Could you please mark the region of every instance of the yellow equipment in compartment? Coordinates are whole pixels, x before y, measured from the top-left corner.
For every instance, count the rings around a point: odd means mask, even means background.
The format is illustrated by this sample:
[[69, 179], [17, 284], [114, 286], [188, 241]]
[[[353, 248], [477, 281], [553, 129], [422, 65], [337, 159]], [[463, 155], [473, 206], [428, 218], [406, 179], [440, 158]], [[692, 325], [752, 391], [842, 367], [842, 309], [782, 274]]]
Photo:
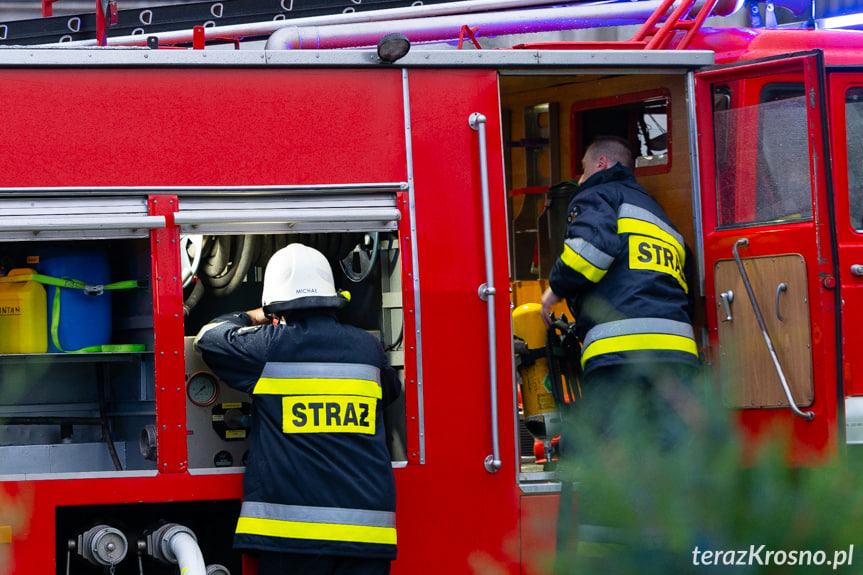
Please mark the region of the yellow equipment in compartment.
[[553, 395], [547, 356], [544, 350], [546, 346], [547, 330], [542, 318], [541, 304], [529, 303], [515, 307], [512, 313], [513, 331], [515, 338], [526, 344], [528, 353], [520, 355], [519, 375], [524, 423], [529, 432], [537, 439], [543, 442], [547, 453], [551, 453], [551, 440], [561, 432], [561, 417]]
[[42, 284], [31, 280], [31, 276], [36, 275], [36, 270], [28, 268], [11, 269], [8, 276], [0, 278], [0, 354], [46, 353], [48, 346], [48, 329], [46, 292]]

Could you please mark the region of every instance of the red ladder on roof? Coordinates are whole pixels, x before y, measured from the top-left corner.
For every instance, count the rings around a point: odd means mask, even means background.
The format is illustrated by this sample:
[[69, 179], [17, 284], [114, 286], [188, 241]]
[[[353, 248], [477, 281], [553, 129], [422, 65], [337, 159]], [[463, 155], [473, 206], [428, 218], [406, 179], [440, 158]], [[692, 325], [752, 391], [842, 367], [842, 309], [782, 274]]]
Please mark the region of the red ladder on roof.
[[659, 28], [655, 26], [659, 20], [669, 9], [673, 5], [675, 0], [664, 0], [633, 37], [630, 42], [644, 43], [644, 49], [666, 49], [673, 36], [673, 31], [682, 30], [687, 30], [686, 34], [677, 46], [677, 49], [686, 49], [702, 25], [705, 19], [710, 15], [718, 0], [706, 0], [694, 19], [688, 20], [683, 18], [688, 15], [696, 0], [683, 0]]

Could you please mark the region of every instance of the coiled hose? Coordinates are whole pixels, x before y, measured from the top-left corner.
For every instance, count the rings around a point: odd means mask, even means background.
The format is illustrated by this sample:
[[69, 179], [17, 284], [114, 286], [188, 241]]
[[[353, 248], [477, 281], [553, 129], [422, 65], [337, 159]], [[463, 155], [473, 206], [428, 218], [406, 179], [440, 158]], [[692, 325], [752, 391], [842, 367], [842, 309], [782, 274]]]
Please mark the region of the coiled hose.
[[[207, 292], [217, 297], [225, 297], [234, 292], [243, 282], [252, 266], [264, 267], [275, 252], [291, 243], [301, 243], [319, 250], [331, 261], [340, 261], [352, 252], [357, 245], [364, 241], [364, 233], [313, 233], [309, 234], [288, 234], [217, 236], [205, 236], [201, 242], [181, 242], [186, 252], [180, 255], [188, 261], [192, 275], [198, 278], [191, 292], [184, 302], [184, 315], [188, 316]], [[352, 272], [348, 277], [354, 282], [364, 281], [374, 266], [378, 242], [375, 240], [371, 264], [360, 276]], [[347, 276], [348, 271], [342, 266]]]

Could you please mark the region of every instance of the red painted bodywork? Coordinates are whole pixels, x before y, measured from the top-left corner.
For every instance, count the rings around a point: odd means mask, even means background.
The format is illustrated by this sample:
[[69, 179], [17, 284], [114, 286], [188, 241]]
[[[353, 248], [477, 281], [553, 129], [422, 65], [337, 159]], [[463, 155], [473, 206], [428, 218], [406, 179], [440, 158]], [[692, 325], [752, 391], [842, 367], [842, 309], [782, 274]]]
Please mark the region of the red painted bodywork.
[[[423, 396], [425, 416], [426, 464], [396, 471], [400, 514], [423, 519], [401, 521], [398, 571], [406, 573], [429, 572], [429, 560], [442, 572], [465, 572], [491, 564], [507, 573], [518, 573], [518, 522], [512, 511], [518, 507], [514, 434], [511, 416], [499, 419], [504, 468], [491, 475], [482, 464], [492, 450], [488, 355], [487, 304], [478, 298], [477, 288], [486, 281], [482, 229], [478, 132], [471, 129], [468, 120], [475, 111], [487, 116], [495, 279], [499, 294], [509, 282], [502, 160], [499, 138], [497, 75], [495, 70], [459, 71], [416, 70], [409, 73], [419, 263], [422, 316]], [[497, 331], [498, 411], [510, 415], [514, 408], [508, 298], [497, 297]], [[459, 436], [472, 438], [460, 448], [458, 471], [452, 469], [452, 439]], [[477, 406], [469, 415], [453, 408], [453, 401]], [[452, 517], [453, 509], [469, 509], [473, 512]], [[431, 549], [447, 550], [436, 554]]]

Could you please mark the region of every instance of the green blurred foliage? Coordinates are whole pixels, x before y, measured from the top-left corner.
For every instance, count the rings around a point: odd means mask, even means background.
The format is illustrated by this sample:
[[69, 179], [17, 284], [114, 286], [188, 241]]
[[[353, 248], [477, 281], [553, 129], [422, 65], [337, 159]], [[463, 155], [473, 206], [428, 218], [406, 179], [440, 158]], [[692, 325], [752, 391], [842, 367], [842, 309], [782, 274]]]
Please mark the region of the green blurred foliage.
[[[713, 397], [692, 397], [679, 403], [685, 431], [673, 448], [661, 449], [655, 429], [645, 422], [634, 400], [624, 397], [614, 437], [602, 437], [570, 415], [567, 434], [579, 439], [571, 457], [565, 456], [559, 471], [562, 477], [575, 483], [578, 520], [559, 524], [567, 546], [558, 555], [557, 575], [732, 573], [736, 574], [823, 573], [834, 571], [833, 561], [844, 560], [835, 570], [840, 573], [863, 573], [863, 495], [860, 474], [852, 471], [845, 458], [805, 468], [790, 466], [786, 455], [788, 446], [777, 433], [748, 452], [728, 410]], [[768, 551], [782, 553], [767, 562]], [[704, 551], [725, 553], [705, 556]], [[857, 553], [848, 556], [852, 544]]]

